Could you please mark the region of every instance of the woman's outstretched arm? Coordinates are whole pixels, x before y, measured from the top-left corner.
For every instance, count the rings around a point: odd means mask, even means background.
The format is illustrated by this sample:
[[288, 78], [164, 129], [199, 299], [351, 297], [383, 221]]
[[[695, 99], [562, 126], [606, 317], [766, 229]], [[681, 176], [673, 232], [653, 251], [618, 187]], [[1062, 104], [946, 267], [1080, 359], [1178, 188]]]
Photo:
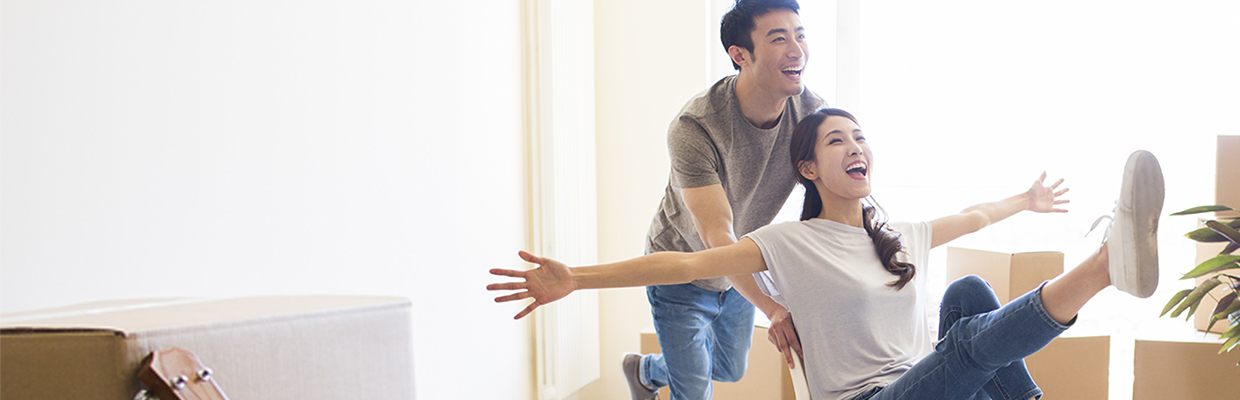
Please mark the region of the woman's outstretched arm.
[[693, 280], [759, 272], [767, 268], [759, 247], [750, 239], [744, 238], [733, 244], [692, 253], [661, 252], [613, 263], [583, 267], [570, 267], [558, 261], [521, 251], [518, 255], [525, 261], [540, 265], [535, 269], [523, 271], [504, 269], [490, 269], [491, 274], [523, 279], [523, 281], [487, 285], [488, 290], [514, 290], [519, 292], [495, 298], [496, 303], [531, 298], [535, 301], [516, 315], [514, 319], [520, 319], [541, 305], [548, 304], [564, 297], [576, 290], [686, 283]]
[[1043, 186], [1047, 173], [1043, 173], [1026, 192], [998, 201], [980, 204], [967, 208], [959, 213], [931, 221], [933, 234], [930, 247], [937, 247], [969, 233], [975, 232], [989, 225], [1000, 221], [1022, 211], [1065, 213], [1067, 210], [1055, 207], [1070, 201], [1058, 199], [1069, 189], [1056, 190], [1063, 182], [1063, 178], [1049, 186]]

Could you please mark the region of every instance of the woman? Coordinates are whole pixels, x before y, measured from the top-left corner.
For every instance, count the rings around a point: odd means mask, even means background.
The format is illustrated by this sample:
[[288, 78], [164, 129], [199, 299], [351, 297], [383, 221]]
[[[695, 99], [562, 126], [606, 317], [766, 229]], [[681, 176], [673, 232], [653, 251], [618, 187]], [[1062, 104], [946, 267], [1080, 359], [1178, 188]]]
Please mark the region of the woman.
[[492, 274], [521, 278], [525, 281], [488, 285], [488, 290], [520, 290], [496, 299], [497, 303], [533, 297], [535, 301], [515, 316], [519, 318], [576, 290], [681, 283], [700, 278], [770, 271], [772, 284], [796, 319], [812, 394], [816, 400], [959, 399], [1030, 399], [1042, 396], [1020, 360], [1045, 346], [1075, 321], [1076, 314], [1089, 299], [1110, 285], [1140, 297], [1150, 297], [1157, 283], [1156, 229], [1163, 198], [1162, 175], [1156, 159], [1149, 152], [1136, 152], [1129, 158], [1119, 200], [1106, 243], [1079, 266], [1000, 308], [990, 287], [977, 277], [962, 278], [949, 286], [941, 306], [939, 340], [932, 349], [925, 320], [924, 281], [918, 268], [927, 264], [928, 250], [1022, 211], [1059, 212], [1062, 179], [1047, 188], [1040, 177], [1027, 192], [1002, 200], [970, 207], [957, 214], [922, 223], [886, 223], [869, 200], [873, 155], [854, 117], [841, 109], [823, 109], [803, 119], [792, 137], [792, 164], [807, 192], [801, 221], [765, 226], [732, 245], [694, 253], [656, 253], [629, 260], [596, 266], [571, 268], [556, 261], [521, 252], [520, 257], [541, 267], [528, 271], [493, 269]]

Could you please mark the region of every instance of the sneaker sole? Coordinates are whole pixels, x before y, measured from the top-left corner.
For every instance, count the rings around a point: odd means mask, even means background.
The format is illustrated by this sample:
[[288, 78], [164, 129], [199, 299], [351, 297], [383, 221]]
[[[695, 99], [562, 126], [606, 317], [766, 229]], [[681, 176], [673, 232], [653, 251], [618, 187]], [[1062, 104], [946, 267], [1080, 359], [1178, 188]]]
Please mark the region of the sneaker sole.
[[1159, 276], [1157, 238], [1157, 230], [1165, 193], [1164, 182], [1160, 166], [1157, 160], [1151, 153], [1144, 151], [1137, 151], [1130, 156], [1126, 165], [1121, 191], [1121, 196], [1127, 195], [1131, 200], [1131, 204], [1126, 204], [1121, 199], [1116, 216], [1126, 214], [1132, 218], [1118, 218], [1115, 222], [1117, 226], [1112, 232], [1123, 233], [1112, 242], [1115, 246], [1108, 245], [1108, 255], [1113, 263], [1119, 260], [1121, 271], [1113, 271], [1112, 280], [1117, 288], [1140, 298], [1149, 298], [1157, 288]]

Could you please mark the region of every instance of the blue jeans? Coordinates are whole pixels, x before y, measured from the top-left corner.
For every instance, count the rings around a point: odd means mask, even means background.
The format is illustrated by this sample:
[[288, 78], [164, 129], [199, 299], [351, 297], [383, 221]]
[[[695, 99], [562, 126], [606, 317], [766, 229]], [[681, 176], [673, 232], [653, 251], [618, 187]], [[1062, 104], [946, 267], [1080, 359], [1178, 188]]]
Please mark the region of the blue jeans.
[[721, 292], [706, 290], [690, 284], [647, 286], [647, 292], [662, 354], [651, 354], [643, 357], [640, 376], [642, 383], [657, 387], [670, 386], [671, 400], [706, 400], [712, 397], [712, 381], [735, 382], [743, 376], [747, 367], [747, 357], [752, 341], [755, 308], [734, 289]]
[[919, 362], [893, 383], [878, 391], [857, 396], [852, 400], [975, 399], [1027, 400], [1041, 397], [1042, 393], [1027, 372], [1023, 359], [1044, 347], [1069, 327], [1050, 319], [1042, 304], [1041, 287], [1018, 298], [1000, 308], [993, 291], [985, 281], [975, 276], [969, 276], [952, 283], [945, 294], [940, 313], [939, 341], [931, 354]]

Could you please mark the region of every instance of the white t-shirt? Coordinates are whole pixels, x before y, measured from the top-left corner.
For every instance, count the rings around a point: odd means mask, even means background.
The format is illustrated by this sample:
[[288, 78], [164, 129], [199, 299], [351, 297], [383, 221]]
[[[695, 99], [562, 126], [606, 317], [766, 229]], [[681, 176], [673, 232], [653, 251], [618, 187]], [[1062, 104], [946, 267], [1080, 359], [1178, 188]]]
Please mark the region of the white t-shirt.
[[759, 246], [770, 273], [769, 281], [755, 274], [760, 286], [793, 314], [804, 353], [806, 371], [813, 398], [821, 400], [846, 399], [877, 386], [885, 386], [896, 380], [915, 363], [930, 352], [932, 343], [926, 319], [925, 274], [932, 232], [930, 223], [890, 223], [888, 227], [900, 233], [904, 250], [897, 257], [918, 267], [915, 278], [901, 290], [886, 285], [899, 278], [884, 268], [878, 258], [873, 242], [864, 229], [822, 219], [768, 225], [748, 235]]

